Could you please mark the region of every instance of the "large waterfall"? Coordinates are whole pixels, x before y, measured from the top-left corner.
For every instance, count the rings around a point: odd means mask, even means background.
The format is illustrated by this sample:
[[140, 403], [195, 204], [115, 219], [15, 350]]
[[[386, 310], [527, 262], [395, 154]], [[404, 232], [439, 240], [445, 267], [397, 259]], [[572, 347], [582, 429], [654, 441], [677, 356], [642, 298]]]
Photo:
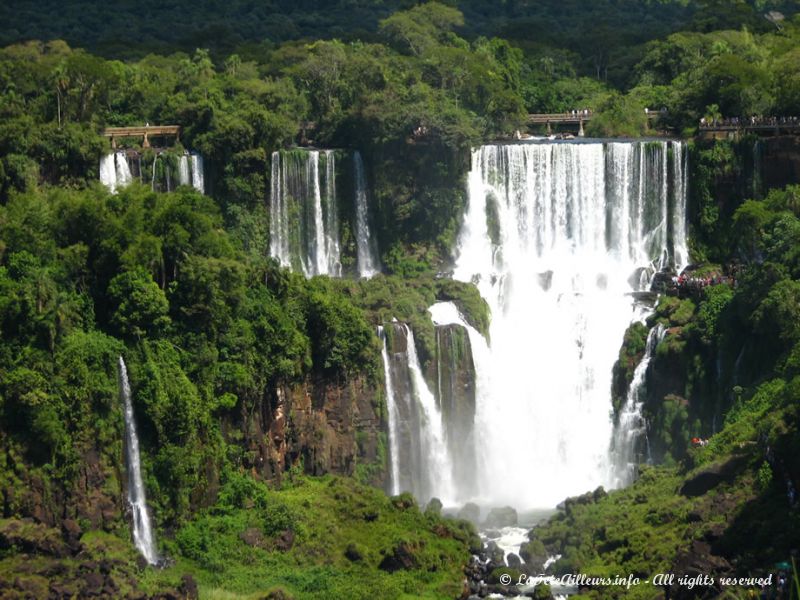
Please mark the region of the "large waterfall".
[[277, 259], [282, 266], [290, 267], [309, 276], [320, 275], [341, 276], [338, 220], [335, 181], [335, 154], [333, 150], [319, 151], [294, 150], [272, 153], [270, 211], [270, 255]]
[[625, 329], [637, 313], [631, 292], [646, 290], [653, 272], [674, 262], [680, 268], [688, 261], [685, 220], [685, 176], [683, 148], [679, 142], [586, 142], [566, 143], [525, 143], [483, 146], [474, 150], [469, 178], [469, 202], [458, 244], [455, 278], [475, 282], [492, 311], [491, 348], [484, 353], [474, 352], [477, 377], [476, 435], [479, 459], [477, 470], [479, 501], [534, 507], [553, 506], [566, 497], [602, 485], [612, 485], [609, 449], [612, 433], [610, 391], [611, 373]]
[[642, 414], [644, 400], [643, 396], [646, 391], [646, 379], [648, 367], [658, 345], [662, 340], [665, 334], [665, 328], [662, 324], [658, 324], [648, 332], [645, 350], [642, 358], [635, 369], [629, 387], [625, 402], [620, 410], [614, 430], [611, 451], [611, 471], [610, 476], [615, 488], [631, 484], [635, 474], [635, 465], [641, 462], [637, 456], [642, 436], [646, 436], [646, 424]]
[[126, 452], [128, 476], [128, 499], [131, 509], [134, 544], [150, 565], [158, 564], [159, 559], [146, 502], [146, 496], [141, 473], [139, 446], [133, 410], [130, 386], [125, 363], [120, 355], [118, 362], [120, 398], [123, 403], [126, 441]]
[[369, 224], [368, 198], [367, 185], [362, 158], [360, 152], [356, 151], [353, 156], [354, 166], [355, 192], [356, 234], [358, 266], [359, 276], [368, 278], [379, 272], [380, 268], [377, 256], [376, 242], [371, 234]]

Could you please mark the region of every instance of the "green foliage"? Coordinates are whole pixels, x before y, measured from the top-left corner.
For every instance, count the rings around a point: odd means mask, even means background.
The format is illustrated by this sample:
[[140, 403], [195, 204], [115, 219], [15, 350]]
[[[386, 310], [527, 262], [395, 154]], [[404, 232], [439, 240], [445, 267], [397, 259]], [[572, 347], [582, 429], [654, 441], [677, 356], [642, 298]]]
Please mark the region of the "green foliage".
[[170, 325], [170, 321], [167, 315], [169, 304], [164, 293], [145, 270], [124, 272], [113, 278], [109, 284], [108, 295], [112, 303], [119, 306], [111, 320], [112, 325], [117, 329], [122, 337], [140, 337], [147, 334], [151, 335], [158, 334]]
[[[178, 564], [159, 573], [159, 579], [168, 580], [173, 573], [190, 568], [203, 588], [221, 586], [235, 594], [255, 594], [279, 585], [295, 598], [312, 598], [321, 596], [356, 598], [402, 598], [409, 594], [423, 599], [457, 595], [460, 591], [461, 564], [468, 558], [473, 529], [431, 513], [422, 514], [412, 500], [409, 507], [398, 508], [381, 492], [342, 478], [300, 478], [280, 491], [273, 491], [243, 474], [229, 473], [220, 493], [218, 502], [179, 530], [170, 549]], [[401, 546], [418, 567], [390, 572], [378, 567]], [[293, 542], [285, 544], [287, 530], [291, 532]]]

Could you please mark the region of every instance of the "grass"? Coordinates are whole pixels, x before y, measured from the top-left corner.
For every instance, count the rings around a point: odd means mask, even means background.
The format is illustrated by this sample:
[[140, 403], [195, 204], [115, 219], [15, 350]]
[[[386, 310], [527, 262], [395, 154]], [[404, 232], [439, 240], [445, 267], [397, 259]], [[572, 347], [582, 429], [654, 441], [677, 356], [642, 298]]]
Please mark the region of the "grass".
[[[388, 498], [380, 491], [360, 484], [353, 479], [329, 476], [321, 478], [300, 478], [286, 489], [274, 491], [258, 485], [256, 504], [251, 506], [246, 498], [243, 506], [215, 506], [186, 524], [165, 545], [168, 555], [176, 560], [173, 566], [160, 571], [149, 570], [141, 583], [148, 592], [178, 584], [182, 573], [191, 573], [198, 582], [202, 598], [260, 598], [278, 586], [290, 597], [298, 600], [323, 597], [356, 599], [453, 598], [461, 593], [462, 569], [469, 557], [469, 546], [475, 531], [467, 524], [424, 514], [416, 506]], [[398, 551], [400, 547], [413, 568], [389, 572], [380, 565]], [[291, 548], [282, 550], [275, 545], [284, 527], [295, 534]], [[274, 511], [281, 512], [280, 523], [272, 525], [263, 520]], [[249, 543], [243, 538], [247, 531]]]

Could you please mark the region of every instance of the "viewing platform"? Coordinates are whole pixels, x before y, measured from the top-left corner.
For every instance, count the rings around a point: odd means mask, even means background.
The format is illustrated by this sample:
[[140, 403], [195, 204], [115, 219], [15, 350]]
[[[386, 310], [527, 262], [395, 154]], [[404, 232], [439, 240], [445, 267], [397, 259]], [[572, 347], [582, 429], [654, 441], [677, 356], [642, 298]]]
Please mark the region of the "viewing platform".
[[528, 125], [546, 125], [547, 133], [552, 134], [552, 126], [565, 124], [572, 125], [578, 125], [579, 130], [578, 135], [582, 137], [584, 134], [583, 123], [592, 119], [593, 114], [591, 110], [582, 110], [580, 111], [574, 111], [563, 113], [541, 113], [529, 114], [527, 119]]
[[116, 142], [117, 138], [130, 137], [143, 137], [143, 147], [146, 148], [150, 147], [149, 136], [162, 137], [174, 137], [179, 140], [181, 127], [176, 125], [146, 125], [135, 127], [109, 127], [104, 130], [103, 136], [111, 138], [112, 149], [117, 147]]
[[699, 127], [699, 134], [704, 137], [719, 139], [749, 133], [753, 133], [757, 135], [778, 135], [790, 133], [795, 134], [800, 133], [800, 117], [760, 117], [758, 118], [737, 118], [718, 120], [708, 122], [701, 120]]
[[[528, 125], [546, 125], [548, 135], [552, 133], [552, 126], [565, 125], [578, 125], [578, 137], [584, 137], [584, 123], [591, 120], [594, 116], [593, 110], [588, 109], [581, 109], [583, 110], [570, 111], [563, 113], [540, 113], [528, 114], [527, 121]], [[648, 120], [655, 120], [666, 114], [666, 110], [659, 111], [650, 109], [645, 109]]]

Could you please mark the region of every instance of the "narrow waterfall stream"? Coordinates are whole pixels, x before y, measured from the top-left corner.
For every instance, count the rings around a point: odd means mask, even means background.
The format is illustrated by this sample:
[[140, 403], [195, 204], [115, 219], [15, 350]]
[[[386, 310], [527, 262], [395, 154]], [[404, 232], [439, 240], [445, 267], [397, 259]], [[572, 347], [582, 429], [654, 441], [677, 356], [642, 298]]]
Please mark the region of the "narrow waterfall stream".
[[353, 156], [354, 165], [356, 228], [357, 256], [359, 276], [363, 278], [371, 277], [380, 271], [380, 264], [377, 256], [376, 239], [372, 236], [369, 224], [368, 195], [368, 189], [363, 162], [360, 152], [356, 151]]
[[126, 366], [121, 355], [118, 361], [120, 399], [124, 408], [125, 436], [126, 455], [128, 475], [128, 501], [131, 508], [132, 518], [132, 529], [134, 544], [150, 565], [155, 565], [160, 561], [146, 501], [146, 494], [142, 479], [139, 446], [132, 403], [131, 392]]
[[632, 483], [635, 475], [636, 465], [640, 462], [637, 458], [640, 440], [646, 433], [646, 423], [642, 415], [644, 400], [643, 396], [646, 391], [646, 377], [648, 368], [657, 346], [663, 340], [666, 330], [662, 324], [658, 324], [648, 332], [645, 350], [642, 358], [635, 368], [625, 401], [619, 413], [613, 436], [611, 451], [612, 459], [611, 463], [612, 471], [610, 475], [614, 487], [622, 487]]

